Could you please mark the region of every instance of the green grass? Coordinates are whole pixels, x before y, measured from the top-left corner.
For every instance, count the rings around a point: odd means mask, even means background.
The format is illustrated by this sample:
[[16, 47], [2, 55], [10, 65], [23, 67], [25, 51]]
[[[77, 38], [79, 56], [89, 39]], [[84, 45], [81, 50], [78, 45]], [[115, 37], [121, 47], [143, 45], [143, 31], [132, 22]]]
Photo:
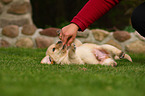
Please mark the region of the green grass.
[[135, 29], [130, 25], [131, 26], [126, 26], [124, 30], [125, 31], [127, 31], [131, 33], [131, 32], [135, 32]]
[[[114, 68], [112, 67], [103, 66], [99, 65], [44, 65], [40, 64], [41, 59], [45, 56], [45, 53], [46, 49], [32, 49], [12, 48], [0, 48], [0, 96], [145, 96], [145, 54], [130, 54], [133, 60], [133, 63], [130, 62], [126, 60], [117, 60], [118, 66]], [[83, 68], [85, 68], [88, 70], [83, 70]]]

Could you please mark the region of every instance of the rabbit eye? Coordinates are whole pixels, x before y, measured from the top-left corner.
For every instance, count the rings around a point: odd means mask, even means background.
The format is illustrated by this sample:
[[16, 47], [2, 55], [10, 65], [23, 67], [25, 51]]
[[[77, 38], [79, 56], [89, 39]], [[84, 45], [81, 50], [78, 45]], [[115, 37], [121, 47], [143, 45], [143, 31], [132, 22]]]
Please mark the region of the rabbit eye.
[[54, 53], [55, 49], [55, 48], [53, 48], [52, 50]]

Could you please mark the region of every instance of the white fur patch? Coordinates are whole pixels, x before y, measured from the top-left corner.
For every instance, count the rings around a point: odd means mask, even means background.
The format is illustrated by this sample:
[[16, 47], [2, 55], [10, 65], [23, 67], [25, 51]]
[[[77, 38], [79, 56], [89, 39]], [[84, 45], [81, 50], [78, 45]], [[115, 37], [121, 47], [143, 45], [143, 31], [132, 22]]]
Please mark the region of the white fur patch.
[[48, 55], [44, 57], [41, 61], [42, 64], [51, 64], [51, 62]]

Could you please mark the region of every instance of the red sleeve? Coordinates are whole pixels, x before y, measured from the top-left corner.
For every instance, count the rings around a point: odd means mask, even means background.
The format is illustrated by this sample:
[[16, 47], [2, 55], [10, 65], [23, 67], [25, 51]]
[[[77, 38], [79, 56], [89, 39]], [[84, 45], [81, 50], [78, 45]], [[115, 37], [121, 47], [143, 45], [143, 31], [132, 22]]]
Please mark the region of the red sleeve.
[[107, 12], [113, 7], [117, 4], [118, 4], [120, 0], [89, 0], [86, 4], [76, 16], [72, 19], [71, 23], [73, 23], [77, 24], [82, 31], [83, 31], [91, 24], [102, 16]]

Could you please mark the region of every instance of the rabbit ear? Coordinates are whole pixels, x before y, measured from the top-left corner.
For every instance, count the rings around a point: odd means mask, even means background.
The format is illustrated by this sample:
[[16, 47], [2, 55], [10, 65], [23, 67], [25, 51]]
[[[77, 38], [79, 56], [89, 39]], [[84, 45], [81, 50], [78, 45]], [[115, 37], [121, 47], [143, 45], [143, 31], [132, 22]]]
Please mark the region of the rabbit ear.
[[131, 57], [127, 54], [126, 54], [123, 52], [122, 51], [119, 57], [120, 59], [124, 59], [122, 58], [129, 60], [131, 63], [132, 61]]
[[124, 58], [130, 61], [131, 63], [132, 61], [131, 57], [127, 54], [125, 54]]
[[42, 64], [52, 64], [52, 61], [51, 61], [49, 56], [48, 55], [44, 57], [41, 61]]
[[60, 35], [61, 29], [60, 29], [56, 31], [58, 36]]

